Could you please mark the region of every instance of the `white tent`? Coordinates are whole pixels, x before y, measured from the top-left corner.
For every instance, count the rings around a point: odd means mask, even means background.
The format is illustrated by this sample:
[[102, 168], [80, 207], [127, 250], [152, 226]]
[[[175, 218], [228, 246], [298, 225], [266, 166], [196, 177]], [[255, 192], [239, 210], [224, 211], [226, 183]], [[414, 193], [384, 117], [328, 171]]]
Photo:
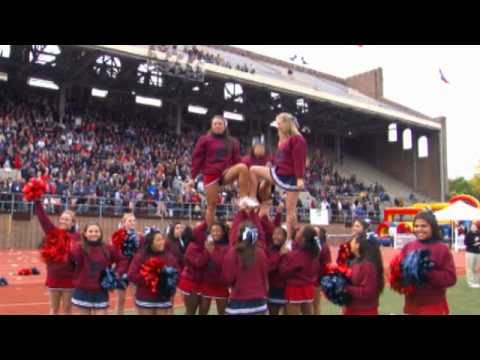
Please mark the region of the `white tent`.
[[[480, 220], [480, 210], [467, 204], [462, 201], [458, 201], [453, 204], [441, 210], [434, 213], [436, 217], [437, 221], [441, 222], [448, 221], [452, 222], [463, 221], [473, 221]], [[454, 242], [454, 248], [457, 252], [461, 246], [459, 243], [459, 239], [456, 228], [453, 232]]]
[[467, 204], [462, 201], [458, 201], [453, 204], [445, 208], [434, 213], [436, 217], [437, 221], [471, 221], [480, 220], [480, 210]]

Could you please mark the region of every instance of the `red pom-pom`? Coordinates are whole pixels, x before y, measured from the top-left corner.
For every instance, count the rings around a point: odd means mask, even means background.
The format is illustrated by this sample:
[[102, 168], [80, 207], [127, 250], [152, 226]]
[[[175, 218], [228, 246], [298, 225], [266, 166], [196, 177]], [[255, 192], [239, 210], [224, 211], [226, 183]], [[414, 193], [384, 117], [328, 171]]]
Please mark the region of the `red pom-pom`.
[[337, 261], [336, 261], [338, 265], [347, 265], [348, 261], [353, 258], [353, 255], [351, 251], [351, 247], [350, 242], [345, 242], [347, 243], [344, 243], [340, 246], [337, 258]]
[[325, 270], [325, 274], [329, 275], [338, 274], [338, 273], [343, 274], [346, 278], [351, 279], [352, 275], [352, 271], [350, 267], [345, 263], [346, 264], [329, 264], [327, 265]]
[[392, 289], [393, 290], [401, 294], [408, 295], [412, 293], [415, 288], [411, 285], [406, 286], [402, 284], [401, 264], [403, 257], [399, 254], [393, 258], [390, 264], [389, 270], [389, 282]]
[[151, 257], [141, 266], [140, 270], [140, 274], [143, 278], [148, 288], [152, 294], [156, 294], [158, 291], [158, 287], [160, 279], [160, 273], [166, 264], [163, 260], [156, 257]]
[[126, 240], [127, 236], [127, 232], [125, 228], [120, 228], [112, 234], [112, 236], [111, 241], [115, 248], [120, 249], [122, 249], [124, 241]]
[[68, 256], [70, 248], [71, 237], [66, 230], [55, 228], [48, 233], [45, 238], [40, 249], [40, 254], [43, 260], [47, 263], [53, 262], [58, 263], [66, 262], [68, 260]]
[[23, 190], [24, 197], [26, 201], [34, 201], [40, 199], [44, 194], [47, 190], [47, 185], [46, 181], [42, 178], [33, 178], [29, 180], [29, 181], [23, 188], [22, 192]]
[[33, 274], [32, 269], [28, 268], [21, 268], [23, 269], [19, 269], [17, 273], [20, 276], [28, 276]]

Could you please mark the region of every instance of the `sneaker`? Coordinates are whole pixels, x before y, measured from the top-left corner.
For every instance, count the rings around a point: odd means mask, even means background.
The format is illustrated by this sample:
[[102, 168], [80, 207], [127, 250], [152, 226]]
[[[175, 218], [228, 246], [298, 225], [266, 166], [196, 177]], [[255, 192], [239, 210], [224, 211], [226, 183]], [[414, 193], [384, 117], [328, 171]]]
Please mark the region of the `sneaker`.
[[240, 198], [238, 202], [238, 206], [241, 208], [250, 206], [249, 205], [248, 200], [248, 197], [245, 196], [245, 197]]
[[471, 288], [480, 288], [480, 284], [473, 284], [468, 286]]
[[249, 206], [251, 208], [255, 208], [260, 206], [260, 204], [256, 198], [252, 197], [248, 197], [247, 200], [247, 206]]

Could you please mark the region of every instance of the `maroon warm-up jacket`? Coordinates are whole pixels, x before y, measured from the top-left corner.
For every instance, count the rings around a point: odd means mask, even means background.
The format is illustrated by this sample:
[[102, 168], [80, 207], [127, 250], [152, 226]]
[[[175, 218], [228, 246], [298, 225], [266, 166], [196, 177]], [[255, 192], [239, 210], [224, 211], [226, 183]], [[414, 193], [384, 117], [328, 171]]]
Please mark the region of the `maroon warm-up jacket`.
[[84, 251], [82, 244], [79, 242], [75, 244], [72, 252], [72, 256], [75, 263], [74, 284], [75, 288], [87, 291], [102, 291], [101, 284], [101, 277], [104, 270], [114, 264], [116, 265], [115, 271], [121, 276], [127, 272], [128, 268], [128, 260], [125, 256], [121, 255], [120, 251], [111, 245], [107, 245], [98, 243], [90, 243]]
[[346, 291], [352, 295], [352, 301], [347, 308], [352, 310], [371, 309], [377, 309], [379, 305], [379, 286], [377, 272], [374, 265], [368, 261], [357, 262], [351, 264], [352, 273], [351, 284], [346, 286]]
[[227, 149], [224, 138], [212, 135], [205, 135], [200, 137], [193, 150], [192, 159], [191, 176], [194, 180], [200, 173], [204, 175], [216, 175], [221, 176], [225, 170], [241, 162], [240, 147], [238, 140], [233, 138], [233, 142], [230, 149]]
[[274, 160], [274, 165], [276, 168], [277, 175], [290, 176], [294, 176], [297, 178], [304, 178], [306, 164], [307, 148], [307, 144], [304, 138], [300, 135], [295, 135], [288, 138], [277, 150]]
[[227, 285], [231, 286], [231, 290], [230, 299], [235, 300], [253, 300], [266, 299], [268, 292], [268, 259], [263, 249], [257, 246], [255, 253], [255, 258], [253, 263], [249, 268], [245, 268], [241, 259], [235, 248], [230, 248], [225, 256], [222, 269], [222, 275], [223, 279]]
[[141, 301], [154, 302], [164, 300], [159, 294], [153, 294], [147, 286], [143, 277], [140, 273], [141, 267], [144, 264], [152, 257], [158, 258], [164, 260], [167, 266], [173, 267], [178, 270], [178, 263], [175, 257], [169, 251], [165, 251], [160, 253], [147, 253], [143, 250], [140, 250], [134, 257], [129, 269], [128, 274], [128, 279], [136, 285], [137, 287], [135, 295], [136, 299]]
[[319, 272], [319, 261], [318, 256], [314, 257], [308, 252], [300, 248], [297, 248], [286, 254], [281, 258], [278, 271], [280, 276], [282, 276], [285, 280], [287, 285], [298, 287], [309, 285], [315, 285], [317, 281]]
[[[72, 260], [70, 260], [64, 263], [60, 263], [50, 262], [46, 264], [47, 271], [46, 280], [46, 286], [50, 288], [57, 288], [62, 289], [67, 288], [73, 288], [74, 264]], [[40, 224], [45, 234], [57, 228], [51, 221], [46, 213], [41, 201], [37, 200], [35, 203], [35, 212], [38, 218]], [[72, 249], [74, 244], [78, 242], [80, 238], [80, 234], [76, 232], [69, 232], [72, 240]]]
[[457, 280], [455, 266], [452, 254], [446, 245], [438, 241], [431, 241], [421, 242], [417, 240], [409, 243], [402, 248], [401, 253], [404, 255], [413, 250], [428, 249], [431, 254], [430, 258], [435, 264], [434, 268], [426, 274], [427, 284], [423, 287], [417, 287], [412, 294], [405, 297], [405, 308], [407, 311], [410, 306], [416, 307], [421, 306], [426, 306], [440, 304], [446, 302], [446, 292], [447, 288], [454, 286]]

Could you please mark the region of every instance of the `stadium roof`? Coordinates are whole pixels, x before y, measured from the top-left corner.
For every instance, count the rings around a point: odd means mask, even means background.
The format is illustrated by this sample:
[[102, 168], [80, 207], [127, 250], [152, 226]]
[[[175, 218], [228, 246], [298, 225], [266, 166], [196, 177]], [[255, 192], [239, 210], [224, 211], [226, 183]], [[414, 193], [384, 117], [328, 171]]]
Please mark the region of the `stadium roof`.
[[[322, 102], [332, 103], [338, 106], [350, 108], [366, 113], [374, 114], [382, 117], [426, 128], [440, 130], [441, 122], [387, 99], [373, 99], [346, 85], [346, 80], [313, 70], [294, 65], [261, 55], [232, 47], [212, 45], [213, 46], [198, 46], [198, 48], [203, 49], [214, 55], [219, 54], [234, 66], [246, 64], [255, 68], [255, 74], [248, 73], [208, 63], [204, 63], [200, 66], [209, 74], [230, 79], [235, 79], [247, 83], [289, 93]], [[166, 54], [157, 51], [151, 52], [148, 45], [79, 45], [83, 47], [91, 47], [125, 55], [143, 58], [154, 56], [161, 60], [166, 58]], [[286, 72], [287, 68], [294, 68], [294, 75], [290, 76]]]

